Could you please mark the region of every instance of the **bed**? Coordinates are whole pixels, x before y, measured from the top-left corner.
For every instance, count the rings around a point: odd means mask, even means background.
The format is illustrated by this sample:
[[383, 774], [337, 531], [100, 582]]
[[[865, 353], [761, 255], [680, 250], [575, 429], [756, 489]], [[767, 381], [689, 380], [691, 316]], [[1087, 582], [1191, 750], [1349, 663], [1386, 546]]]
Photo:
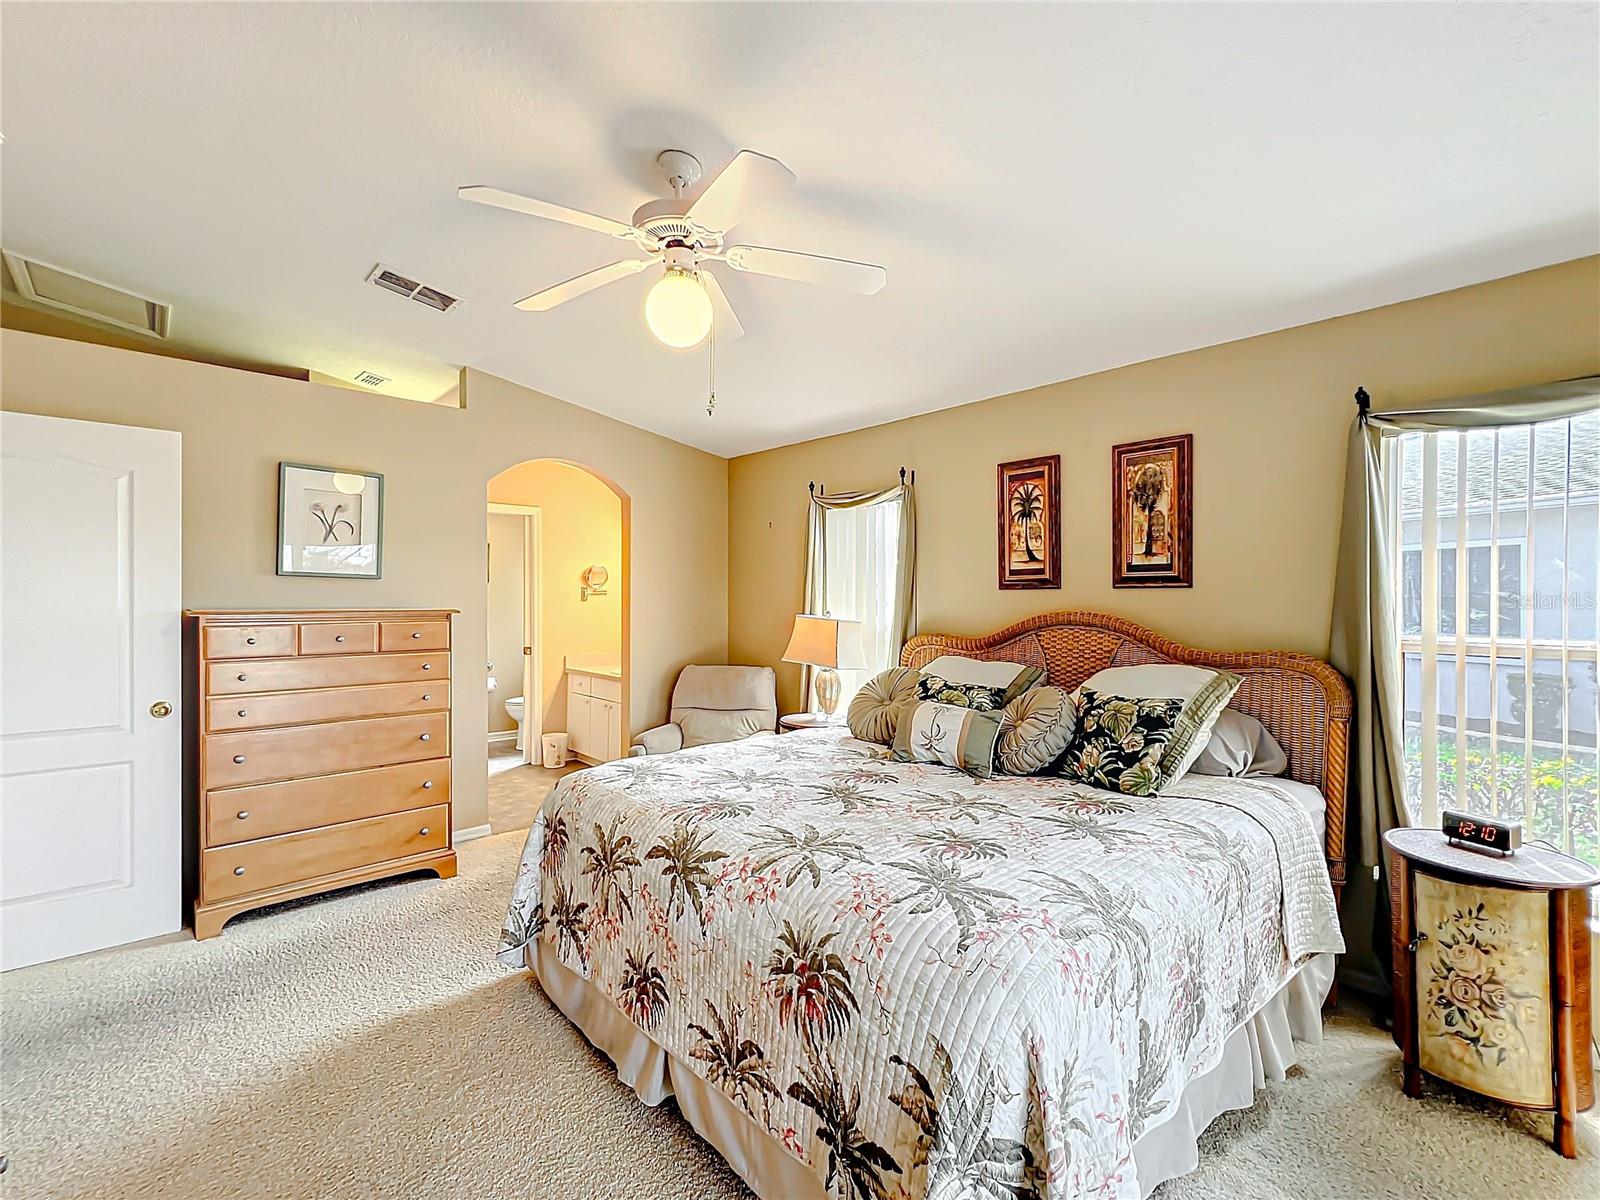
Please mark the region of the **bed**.
[[1267, 780], [1186, 776], [1158, 799], [1132, 800], [1056, 778], [998, 776], [983, 782], [938, 765], [899, 762], [840, 728], [805, 731], [616, 762], [566, 777], [541, 808], [523, 852], [500, 948], [501, 961], [534, 970], [546, 992], [650, 1105], [674, 1094], [684, 1115], [761, 1197], [1014, 1197], [1139, 1197], [1198, 1163], [1197, 1136], [1221, 1111], [1251, 1105], [1255, 1090], [1294, 1062], [1294, 1040], [1316, 1038], [1340, 940], [1335, 903], [1343, 879], [1344, 767], [1350, 704], [1344, 681], [1324, 662], [1296, 655], [1198, 652], [1112, 616], [1052, 613], [978, 639], [922, 635], [906, 644], [901, 664], [916, 667], [947, 653], [1033, 664], [1069, 689], [1103, 666], [1168, 661], [1227, 668], [1245, 680], [1231, 704], [1265, 723], [1290, 758], [1286, 777]]

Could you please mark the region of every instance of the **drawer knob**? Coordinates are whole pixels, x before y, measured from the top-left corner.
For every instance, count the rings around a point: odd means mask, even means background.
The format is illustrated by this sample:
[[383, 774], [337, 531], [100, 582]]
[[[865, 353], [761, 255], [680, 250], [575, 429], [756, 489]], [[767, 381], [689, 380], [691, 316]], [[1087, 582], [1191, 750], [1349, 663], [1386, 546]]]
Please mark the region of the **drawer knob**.
[[237, 819], [242, 820], [248, 819], [249, 815], [249, 810], [242, 810], [237, 813]]
[[243, 718], [247, 716], [247, 710], [240, 709], [242, 710], [237, 710], [237, 717]]
[[432, 789], [435, 783], [431, 780], [425, 780], [422, 784], [422, 789], [427, 790]]
[[431, 664], [427, 663], [423, 663], [421, 669], [427, 671], [431, 670]]
[[335, 640], [338, 643], [342, 643], [346, 640], [345, 635], [336, 635]]
[[431, 694], [422, 694], [422, 701], [431, 701]]
[[419, 630], [411, 634], [411, 638], [414, 640], [419, 640], [422, 636]]
[[247, 676], [243, 674], [237, 676], [237, 681], [243, 682], [247, 680]]
[[243, 755], [234, 755], [232, 761], [236, 764], [242, 764], [246, 761], [246, 757]]
[[419, 736], [419, 740], [426, 742], [431, 740], [431, 735], [428, 733], [423, 733]]
[[424, 826], [419, 829], [419, 835], [426, 836], [431, 832], [430, 827]]
[[233, 874], [236, 876], [242, 876], [246, 873], [246, 869], [242, 866], [234, 867]]
[[247, 645], [255, 645], [257, 642], [257, 638], [253, 637], [247, 637], [246, 642]]
[[1421, 943], [1427, 939], [1427, 934], [1419, 932], [1411, 941], [1407, 947], [1409, 953], [1416, 953]]

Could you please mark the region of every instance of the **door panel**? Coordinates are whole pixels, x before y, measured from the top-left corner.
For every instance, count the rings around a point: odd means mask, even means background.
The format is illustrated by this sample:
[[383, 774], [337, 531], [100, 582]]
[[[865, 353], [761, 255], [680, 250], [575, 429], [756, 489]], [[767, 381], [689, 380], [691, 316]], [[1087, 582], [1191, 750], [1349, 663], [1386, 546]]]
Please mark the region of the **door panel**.
[[0, 970], [177, 931], [181, 926], [181, 439], [177, 433], [0, 412], [0, 670]]

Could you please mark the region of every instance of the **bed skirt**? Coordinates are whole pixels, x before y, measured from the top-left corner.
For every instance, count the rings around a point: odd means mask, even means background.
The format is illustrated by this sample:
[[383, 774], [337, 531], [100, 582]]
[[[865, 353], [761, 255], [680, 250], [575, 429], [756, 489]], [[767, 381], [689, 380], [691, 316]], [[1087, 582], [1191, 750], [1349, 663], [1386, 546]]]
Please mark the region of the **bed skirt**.
[[[608, 997], [559, 961], [551, 948], [536, 940], [524, 953], [551, 1001], [614, 1063], [619, 1077], [651, 1107], [674, 1095], [682, 1115], [763, 1200], [825, 1200], [822, 1178], [788, 1152], [724, 1094], [665, 1051], [622, 1014]], [[1252, 1107], [1256, 1092], [1270, 1080], [1281, 1081], [1296, 1059], [1295, 1041], [1321, 1041], [1321, 1009], [1333, 982], [1335, 957], [1324, 954], [1309, 959], [1268, 1002], [1229, 1036], [1217, 1065], [1192, 1080], [1157, 1125], [1147, 1128], [1132, 1148], [1142, 1197], [1164, 1181], [1193, 1171], [1199, 1162], [1198, 1137], [1223, 1112]]]

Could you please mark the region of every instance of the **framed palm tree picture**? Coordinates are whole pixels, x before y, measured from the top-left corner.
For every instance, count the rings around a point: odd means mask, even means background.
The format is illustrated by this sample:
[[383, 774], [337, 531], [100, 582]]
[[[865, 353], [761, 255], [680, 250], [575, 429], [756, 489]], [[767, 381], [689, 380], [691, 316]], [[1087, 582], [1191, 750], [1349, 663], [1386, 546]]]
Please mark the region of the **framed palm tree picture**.
[[997, 473], [998, 585], [1001, 589], [1061, 588], [1060, 496], [1060, 455], [1054, 455], [999, 464]]
[[279, 473], [279, 504], [276, 564], [277, 574], [378, 579], [382, 574], [382, 543], [383, 476], [379, 474], [282, 462]]
[[1185, 434], [1114, 446], [1112, 452], [1112, 480], [1113, 548], [1112, 581], [1113, 587], [1193, 587], [1192, 552], [1192, 435]]

